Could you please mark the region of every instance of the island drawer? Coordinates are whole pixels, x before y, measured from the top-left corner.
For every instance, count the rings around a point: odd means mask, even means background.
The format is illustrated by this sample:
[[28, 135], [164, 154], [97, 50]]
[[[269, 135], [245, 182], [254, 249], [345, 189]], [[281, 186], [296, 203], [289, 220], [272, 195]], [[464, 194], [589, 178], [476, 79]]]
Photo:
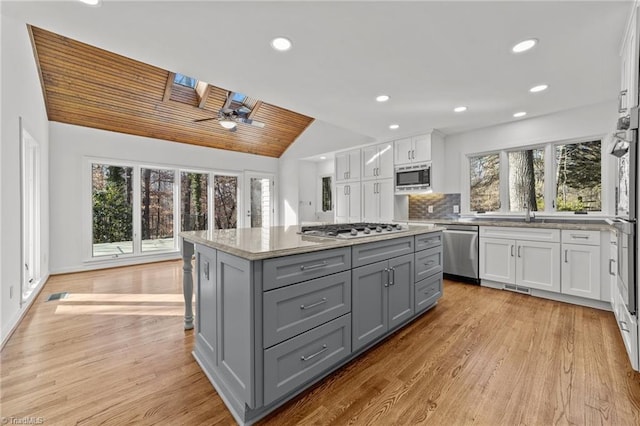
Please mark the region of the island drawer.
[[435, 247], [442, 246], [442, 232], [433, 232], [431, 233], [423, 234], [415, 236], [415, 252]]
[[351, 274], [348, 270], [341, 273], [331, 275], [265, 292], [263, 296], [263, 342], [265, 348], [269, 347], [302, 333], [351, 311]]
[[351, 315], [347, 314], [264, 351], [264, 404], [267, 405], [318, 376], [350, 355], [351, 351]]
[[397, 238], [362, 244], [352, 246], [352, 262], [353, 268], [362, 266], [380, 261], [389, 259], [414, 252], [414, 236]]
[[415, 286], [415, 293], [414, 297], [415, 305], [415, 312], [417, 313], [422, 311], [433, 305], [442, 295], [442, 287], [443, 283], [441, 274], [437, 274], [416, 283]]
[[269, 290], [335, 273], [345, 271], [351, 269], [351, 251], [349, 247], [332, 249], [268, 259], [263, 262], [263, 290]]
[[443, 267], [442, 250], [440, 246], [415, 253], [415, 280], [419, 281], [429, 276], [442, 271]]

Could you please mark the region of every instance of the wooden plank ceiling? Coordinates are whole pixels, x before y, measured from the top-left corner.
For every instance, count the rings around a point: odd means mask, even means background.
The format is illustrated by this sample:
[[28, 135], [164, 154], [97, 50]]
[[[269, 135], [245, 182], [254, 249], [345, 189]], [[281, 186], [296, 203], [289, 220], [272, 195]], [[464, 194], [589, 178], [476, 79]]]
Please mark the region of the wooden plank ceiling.
[[221, 127], [216, 119], [196, 123], [196, 119], [215, 117], [226, 101], [228, 90], [200, 82], [196, 90], [173, 83], [174, 73], [79, 42], [33, 26], [28, 26], [40, 75], [49, 120], [82, 126], [196, 145], [279, 158], [290, 144], [313, 122], [313, 118], [248, 97], [244, 104], [252, 107], [251, 118], [266, 125], [262, 128], [239, 122], [235, 133]]

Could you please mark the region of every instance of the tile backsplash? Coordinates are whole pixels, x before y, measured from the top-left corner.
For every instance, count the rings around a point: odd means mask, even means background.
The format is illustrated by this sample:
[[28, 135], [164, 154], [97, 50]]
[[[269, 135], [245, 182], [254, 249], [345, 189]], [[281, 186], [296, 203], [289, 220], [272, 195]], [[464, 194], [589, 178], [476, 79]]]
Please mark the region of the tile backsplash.
[[[459, 193], [452, 194], [436, 193], [426, 194], [409, 195], [409, 220], [414, 219], [442, 219], [458, 217], [460, 213], [454, 213], [454, 205], [460, 207], [460, 200], [461, 198]], [[430, 205], [432, 208], [432, 212], [429, 212]]]

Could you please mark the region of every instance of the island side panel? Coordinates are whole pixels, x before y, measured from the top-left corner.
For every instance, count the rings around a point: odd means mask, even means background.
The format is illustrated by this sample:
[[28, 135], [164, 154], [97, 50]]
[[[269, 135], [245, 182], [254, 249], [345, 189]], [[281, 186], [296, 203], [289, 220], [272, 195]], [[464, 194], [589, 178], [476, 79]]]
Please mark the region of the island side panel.
[[217, 257], [217, 297], [218, 347], [217, 368], [221, 377], [237, 401], [250, 407], [255, 407], [255, 402], [252, 337], [253, 297], [251, 265], [250, 261], [219, 251]]
[[196, 269], [197, 273], [196, 288], [196, 317], [195, 324], [196, 344], [195, 349], [202, 360], [208, 364], [213, 370], [217, 365], [217, 314], [216, 310], [217, 302], [216, 277], [216, 250], [203, 246], [198, 245], [196, 251]]

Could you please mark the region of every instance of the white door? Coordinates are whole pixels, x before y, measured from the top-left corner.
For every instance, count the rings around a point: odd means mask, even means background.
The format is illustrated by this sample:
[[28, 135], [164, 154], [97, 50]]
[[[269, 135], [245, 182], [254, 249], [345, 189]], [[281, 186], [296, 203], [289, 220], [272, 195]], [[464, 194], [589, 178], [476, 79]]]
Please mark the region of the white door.
[[362, 149], [362, 157], [363, 161], [362, 168], [362, 179], [372, 179], [376, 177], [378, 169], [378, 150], [377, 146], [370, 146]]
[[414, 137], [413, 139], [412, 158], [412, 162], [416, 163], [420, 163], [428, 161], [431, 161], [431, 135], [421, 135], [423, 136]]
[[349, 196], [347, 192], [349, 185], [345, 184], [337, 184], [335, 194], [335, 218], [336, 222], [341, 223], [347, 222], [349, 219]]
[[377, 178], [393, 178], [394, 167], [393, 156], [393, 143], [386, 143], [378, 146], [378, 169]]
[[571, 244], [562, 244], [562, 287], [562, 293], [598, 300], [600, 299], [600, 246], [594, 246]]
[[362, 183], [362, 220], [366, 222], [375, 222], [379, 220], [379, 194], [377, 193], [378, 181], [366, 181]]
[[348, 184], [349, 204], [349, 222], [361, 222], [361, 187], [359, 183]]
[[273, 226], [274, 208], [274, 190], [275, 188], [273, 175], [252, 173], [245, 173], [245, 194], [244, 199], [245, 221], [244, 226], [254, 228], [265, 228]]
[[516, 251], [517, 260], [516, 263], [516, 284], [526, 287], [556, 292], [560, 292], [560, 269], [558, 264], [560, 244], [556, 243], [525, 241], [518, 241]]
[[515, 284], [515, 265], [516, 261], [515, 254], [515, 241], [507, 239], [480, 238], [480, 278], [497, 282]]
[[379, 211], [379, 220], [382, 222], [388, 222], [394, 220], [394, 183], [393, 179], [386, 179], [382, 180], [377, 180], [378, 185]]
[[21, 179], [21, 206], [22, 262], [23, 271], [21, 283], [21, 304], [27, 300], [41, 279], [40, 274], [40, 228], [39, 224], [40, 214], [40, 176], [39, 172], [40, 164], [40, 152], [38, 142], [29, 135], [25, 130], [21, 129], [22, 158], [21, 165], [22, 170]]
[[411, 158], [412, 150], [412, 142], [411, 138], [404, 139], [398, 140], [394, 142], [394, 164], [404, 164], [412, 162]]

